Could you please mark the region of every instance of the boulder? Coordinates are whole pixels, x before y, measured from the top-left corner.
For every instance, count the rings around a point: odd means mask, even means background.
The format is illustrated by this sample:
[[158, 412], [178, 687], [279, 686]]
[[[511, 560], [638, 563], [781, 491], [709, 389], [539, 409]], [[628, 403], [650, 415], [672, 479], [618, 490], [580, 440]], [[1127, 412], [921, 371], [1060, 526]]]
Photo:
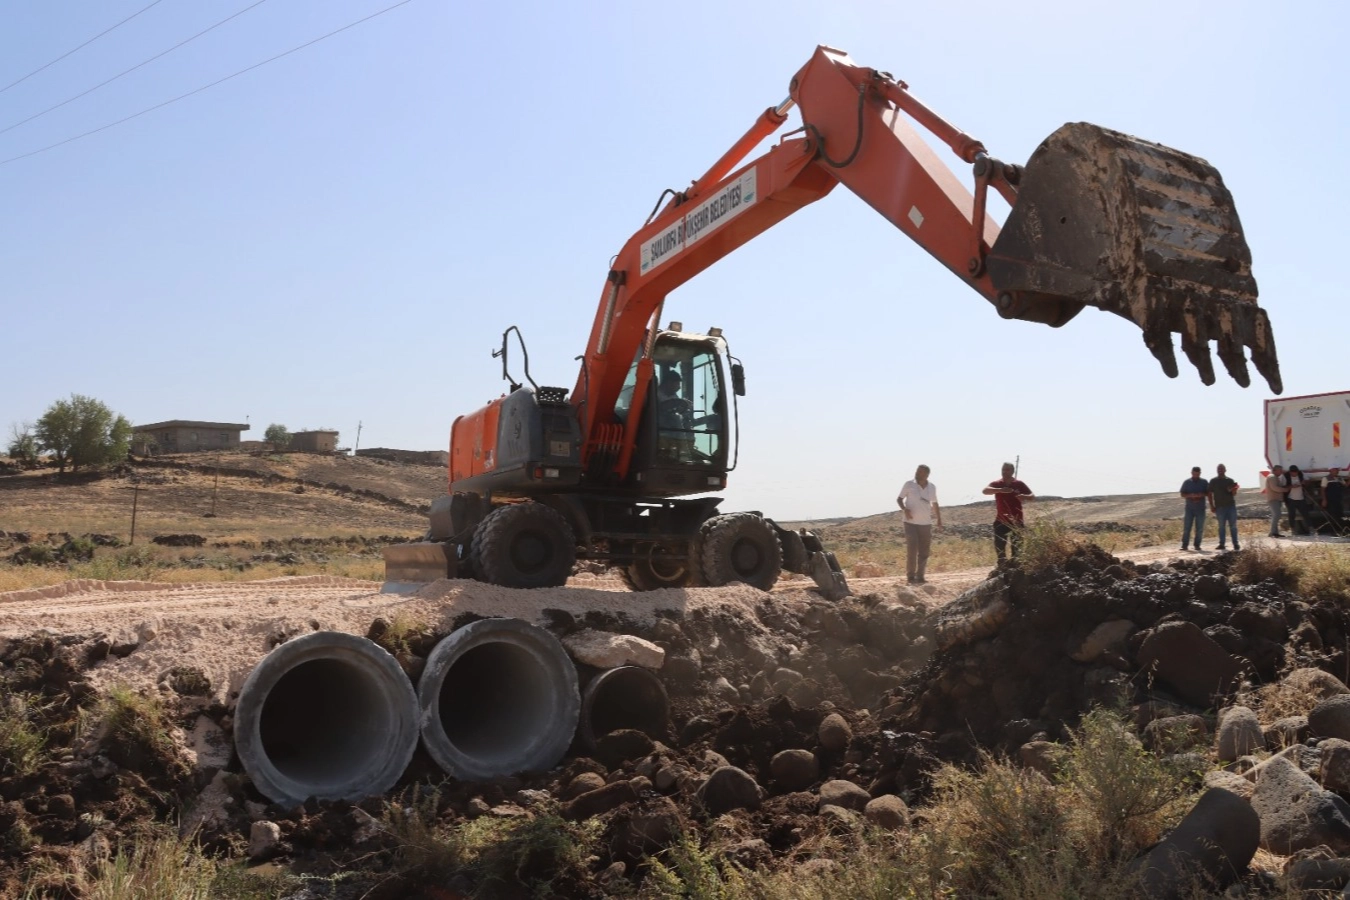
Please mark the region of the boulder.
[[901, 798], [892, 794], [887, 794], [869, 801], [864, 808], [864, 817], [867, 822], [877, 827], [889, 830], [897, 830], [909, 824], [910, 819], [909, 808]]
[[842, 715], [832, 712], [821, 721], [818, 731], [818, 736], [821, 746], [832, 752], [840, 752], [847, 748], [853, 736], [852, 729]]
[[821, 787], [819, 793], [819, 806], [823, 808], [827, 806], [836, 806], [857, 812], [863, 812], [872, 798], [870, 794], [863, 788], [851, 782], [843, 780], [832, 780], [824, 783]]
[[274, 853], [281, 839], [281, 831], [279, 826], [272, 821], [254, 821], [250, 828], [250, 837], [248, 851], [249, 858], [253, 860], [259, 860], [268, 858]]
[[1195, 806], [1168, 836], [1132, 865], [1146, 896], [1152, 898], [1174, 898], [1191, 897], [1197, 877], [1220, 890], [1242, 878], [1255, 854], [1261, 834], [1261, 822], [1252, 807], [1239, 796], [1220, 788], [1212, 788], [1203, 794]]
[[1144, 743], [1149, 749], [1163, 753], [1172, 753], [1191, 747], [1205, 740], [1208, 730], [1203, 718], [1199, 715], [1189, 714], [1153, 719], [1144, 729]]
[[1221, 770], [1211, 770], [1204, 775], [1203, 783], [1206, 788], [1221, 788], [1237, 795], [1248, 800], [1255, 788], [1253, 783], [1237, 773]]
[[1277, 751], [1296, 744], [1300, 744], [1307, 740], [1309, 733], [1309, 724], [1306, 716], [1299, 715], [1284, 717], [1277, 720], [1263, 729], [1263, 735], [1265, 739], [1267, 749]]
[[1319, 780], [1323, 787], [1342, 794], [1350, 793], [1350, 742], [1333, 737], [1319, 742], [1316, 748], [1321, 758], [1321, 764], [1319, 772]]
[[630, 781], [620, 780], [608, 784], [601, 788], [584, 793], [564, 804], [561, 811], [564, 818], [572, 820], [581, 820], [602, 814], [625, 804], [636, 802], [639, 798], [638, 791]]
[[1328, 672], [1315, 668], [1302, 668], [1291, 671], [1281, 682], [1281, 686], [1300, 692], [1306, 693], [1320, 700], [1339, 695], [1350, 695], [1350, 689], [1340, 679]]
[[1025, 743], [1019, 749], [1019, 758], [1023, 767], [1038, 771], [1047, 776], [1052, 776], [1057, 772], [1064, 757], [1065, 749], [1061, 746], [1053, 742], [1037, 740]]
[[1336, 694], [1318, 702], [1308, 715], [1309, 731], [1315, 736], [1350, 739], [1350, 694]]
[[1266, 744], [1265, 737], [1256, 714], [1250, 708], [1235, 705], [1220, 712], [1217, 739], [1217, 752], [1219, 761], [1230, 762], [1265, 748]]
[[1325, 844], [1338, 854], [1350, 852], [1350, 805], [1332, 792], [1322, 789], [1315, 780], [1286, 758], [1275, 756], [1262, 767], [1250, 803], [1260, 818], [1260, 846], [1270, 852], [1284, 855]]
[[1259, 760], [1254, 757], [1243, 757], [1234, 763], [1234, 767], [1248, 780], [1255, 784], [1266, 767], [1278, 760], [1284, 760], [1314, 779], [1320, 777], [1322, 762], [1321, 752], [1316, 748], [1300, 744], [1291, 746], [1264, 760]]
[[696, 799], [709, 814], [715, 816], [736, 809], [759, 809], [764, 791], [750, 775], [741, 769], [731, 766], [722, 766], [714, 771], [696, 792]]
[[1163, 623], [1151, 630], [1140, 645], [1137, 656], [1139, 666], [1167, 686], [1186, 702], [1198, 707], [1210, 706], [1213, 696], [1228, 692], [1235, 684], [1241, 672], [1241, 663], [1208, 636], [1196, 624], [1186, 621]]
[[602, 788], [606, 783], [602, 775], [592, 772], [583, 772], [572, 779], [563, 789], [560, 793], [560, 798], [564, 801], [572, 800], [582, 794]]
[[655, 745], [651, 737], [644, 732], [634, 729], [619, 729], [602, 736], [596, 741], [595, 757], [606, 766], [613, 769], [625, 762], [652, 754]]
[[1285, 877], [1290, 886], [1303, 891], [1341, 891], [1350, 881], [1350, 859], [1344, 858], [1321, 859], [1317, 858], [1292, 860], [1285, 870]]
[[775, 754], [770, 761], [770, 771], [776, 783], [786, 791], [798, 791], [806, 789], [818, 779], [820, 774], [819, 764], [814, 754], [810, 751], [802, 749], [788, 749]]
[[825, 821], [827, 828], [831, 831], [837, 833], [857, 832], [862, 828], [862, 820], [858, 813], [853, 810], [834, 805], [824, 805], [819, 810], [819, 814]]
[[562, 639], [562, 643], [575, 660], [581, 663], [603, 669], [627, 665], [637, 665], [652, 669], [661, 669], [665, 659], [665, 651], [653, 643], [635, 636], [594, 630], [583, 630]]

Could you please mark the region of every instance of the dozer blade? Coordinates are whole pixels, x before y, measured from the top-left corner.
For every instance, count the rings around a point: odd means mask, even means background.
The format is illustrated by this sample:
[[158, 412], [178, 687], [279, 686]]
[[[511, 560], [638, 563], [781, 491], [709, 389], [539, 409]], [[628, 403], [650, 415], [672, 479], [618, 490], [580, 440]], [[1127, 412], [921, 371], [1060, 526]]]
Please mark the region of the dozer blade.
[[380, 593], [412, 593], [429, 583], [441, 579], [455, 577], [457, 565], [452, 546], [446, 543], [422, 541], [413, 543], [387, 545], [383, 551], [385, 566], [385, 580]]
[[1180, 333], [1182, 348], [1207, 385], [1216, 381], [1208, 342], [1216, 341], [1218, 354], [1232, 378], [1245, 388], [1250, 382], [1243, 348], [1276, 394], [1283, 390], [1268, 314], [1258, 306], [1250, 254], [1231, 195], [1217, 170], [1199, 157], [1086, 123], [1068, 123], [1040, 144], [1020, 175], [1017, 199], [986, 261], [991, 281], [999, 292], [999, 310], [1004, 316], [1061, 325], [1088, 304], [1129, 319], [1143, 330], [1145, 343], [1171, 378], [1179, 374], [1170, 333]]

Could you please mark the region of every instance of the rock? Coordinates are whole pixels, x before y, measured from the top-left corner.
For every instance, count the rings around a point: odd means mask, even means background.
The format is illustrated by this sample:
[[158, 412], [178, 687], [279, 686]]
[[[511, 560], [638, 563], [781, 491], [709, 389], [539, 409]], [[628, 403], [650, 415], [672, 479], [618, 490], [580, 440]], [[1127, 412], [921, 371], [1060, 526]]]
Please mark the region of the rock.
[[[1314, 697], [1320, 701], [1334, 696], [1350, 694], [1350, 689], [1340, 679], [1328, 672], [1315, 668], [1302, 668], [1291, 671], [1281, 682], [1282, 686]], [[1276, 641], [1284, 639], [1282, 634]]]
[[1144, 745], [1155, 752], [1170, 753], [1179, 751], [1204, 741], [1207, 735], [1207, 728], [1204, 720], [1200, 715], [1191, 715], [1169, 716], [1152, 720], [1144, 729]]
[[613, 846], [618, 854], [635, 860], [642, 856], [654, 855], [673, 843], [684, 829], [684, 823], [678, 807], [669, 797], [658, 797], [646, 801], [631, 810], [631, 814], [626, 817], [621, 812], [615, 815], [620, 820], [615, 823]]
[[1232, 706], [1220, 712], [1217, 740], [1217, 752], [1219, 761], [1230, 762], [1244, 756], [1265, 748], [1265, 738], [1256, 714], [1248, 708], [1240, 706]]
[[581, 820], [602, 814], [627, 803], [636, 802], [639, 798], [638, 792], [630, 781], [620, 780], [580, 795], [563, 805], [561, 812], [564, 818], [572, 820]]
[[892, 830], [897, 830], [909, 824], [909, 808], [901, 798], [892, 794], [887, 794], [869, 801], [864, 808], [864, 818], [871, 824], [877, 827]]
[[859, 831], [862, 826], [862, 819], [855, 811], [834, 805], [824, 805], [819, 810], [819, 814], [826, 822], [827, 827], [832, 831], [837, 833], [854, 832]]
[[1310, 731], [1307, 717], [1301, 715], [1285, 717], [1277, 720], [1263, 730], [1263, 735], [1268, 750], [1277, 751], [1296, 744], [1300, 744], [1307, 740]]
[[1308, 715], [1308, 724], [1311, 733], [1317, 736], [1350, 739], [1350, 694], [1338, 694], [1319, 701]]
[[1249, 756], [1243, 757], [1231, 764], [1230, 768], [1240, 772], [1244, 777], [1253, 783], [1257, 781], [1265, 767], [1277, 760], [1284, 760], [1289, 762], [1301, 771], [1313, 778], [1319, 777], [1321, 769], [1321, 754], [1319, 749], [1300, 744], [1291, 746], [1264, 760]]
[[662, 672], [668, 679], [679, 684], [689, 685], [697, 682], [701, 673], [701, 661], [688, 656], [673, 656], [666, 660]]
[[665, 766], [657, 770], [652, 779], [654, 789], [662, 793], [669, 793], [679, 787], [684, 780], [691, 776], [691, 772], [683, 766], [677, 764]]
[[560, 793], [560, 800], [569, 801], [585, 793], [604, 787], [606, 783], [604, 777], [596, 773], [590, 772], [584, 772], [573, 778], [563, 789]]
[[719, 677], [713, 683], [711, 687], [712, 693], [720, 699], [728, 703], [735, 704], [740, 702], [740, 694], [738, 689], [725, 677]]
[[820, 773], [819, 763], [812, 752], [802, 749], [788, 749], [775, 754], [770, 761], [770, 771], [775, 782], [786, 791], [803, 791], [817, 781]]
[[1104, 622], [1097, 626], [1070, 655], [1073, 660], [1084, 663], [1095, 662], [1105, 651], [1112, 650], [1118, 652], [1124, 647], [1126, 639], [1138, 628], [1133, 622], [1123, 619], [1112, 619]]
[[634, 729], [620, 729], [604, 735], [596, 741], [595, 754], [597, 759], [611, 769], [615, 768], [625, 762], [648, 755], [654, 750], [654, 743], [651, 737], [642, 731]]
[[773, 853], [768, 843], [762, 839], [746, 839], [726, 848], [725, 854], [737, 864], [742, 867], [753, 870], [772, 861]]
[[577, 662], [604, 669], [627, 665], [637, 665], [652, 669], [660, 669], [665, 661], [665, 651], [650, 641], [631, 635], [591, 630], [583, 630], [562, 639], [562, 643]]
[[802, 681], [804, 677], [800, 672], [786, 668], [779, 668], [769, 676], [772, 685], [779, 693], [785, 693]]
[[1211, 770], [1204, 775], [1203, 783], [1206, 788], [1221, 788], [1237, 795], [1245, 799], [1249, 799], [1254, 789], [1254, 784], [1242, 776], [1236, 773], [1222, 770]]
[[844, 780], [832, 780], [824, 783], [821, 787], [819, 793], [819, 807], [836, 806], [861, 813], [872, 798], [865, 789], [851, 782]]
[[857, 563], [853, 566], [851, 577], [856, 578], [870, 578], [883, 577], [886, 571], [879, 565], [871, 563]]
[[750, 775], [741, 769], [726, 764], [713, 772], [696, 793], [695, 798], [709, 814], [715, 816], [736, 809], [759, 809], [764, 791]]
[[1151, 630], [1140, 645], [1137, 656], [1139, 667], [1170, 687], [1180, 698], [1197, 707], [1208, 707], [1215, 695], [1228, 692], [1235, 684], [1241, 672], [1241, 663], [1208, 637], [1194, 622], [1165, 622]]
[[714, 750], [708, 749], [702, 755], [702, 771], [713, 771], [717, 769], [730, 766], [729, 761], [721, 754]]
[[1247, 870], [1256, 851], [1262, 834], [1262, 824], [1253, 808], [1239, 796], [1218, 787], [1205, 792], [1195, 806], [1172, 832], [1132, 866], [1140, 878], [1144, 894], [1151, 898], [1179, 898], [1192, 896], [1195, 880], [1198, 875], [1216, 887], [1223, 888], [1238, 881]]
[[1319, 773], [1319, 780], [1323, 787], [1339, 793], [1350, 793], [1350, 742], [1333, 737], [1319, 742], [1316, 749], [1321, 758]]
[[1019, 749], [1019, 758], [1023, 767], [1038, 771], [1048, 776], [1052, 776], [1058, 771], [1065, 752], [1064, 748], [1057, 744], [1047, 741], [1031, 741], [1022, 745]]
[[1322, 789], [1313, 779], [1286, 758], [1274, 757], [1263, 766], [1251, 798], [1251, 806], [1260, 817], [1260, 846], [1273, 853], [1284, 855], [1324, 844], [1337, 853], [1350, 852], [1350, 806], [1336, 794]]
[[1285, 877], [1290, 886], [1305, 891], [1341, 891], [1350, 881], [1350, 859], [1344, 858], [1321, 859], [1311, 858], [1292, 861], [1285, 870]]
[[821, 721], [818, 731], [818, 736], [821, 746], [832, 752], [840, 752], [847, 748], [853, 736], [852, 729], [844, 718], [839, 713], [831, 713]]
[[480, 797], [474, 797], [466, 805], [466, 815], [472, 818], [483, 816], [491, 813], [491, 806]]
[[280, 841], [281, 833], [279, 825], [270, 821], [256, 821], [251, 824], [248, 852], [249, 858], [255, 860], [264, 859], [272, 855]]

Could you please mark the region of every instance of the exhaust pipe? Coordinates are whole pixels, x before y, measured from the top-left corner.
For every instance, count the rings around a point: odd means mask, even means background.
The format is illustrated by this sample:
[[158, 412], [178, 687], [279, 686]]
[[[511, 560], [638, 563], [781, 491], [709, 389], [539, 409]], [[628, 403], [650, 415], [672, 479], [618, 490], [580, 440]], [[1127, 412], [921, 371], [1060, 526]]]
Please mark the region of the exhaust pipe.
[[669, 716], [669, 701], [665, 688], [653, 672], [639, 666], [623, 666], [601, 671], [589, 681], [582, 695], [579, 734], [586, 746], [593, 750], [601, 737], [619, 729], [637, 729], [658, 740], [664, 736]]
[[417, 691], [423, 747], [446, 773], [462, 780], [483, 780], [522, 772], [549, 770], [560, 760], [571, 744], [578, 722], [580, 702], [576, 669], [559, 641], [544, 630], [517, 619], [497, 618], [478, 620], [446, 636], [429, 654]]
[[326, 800], [357, 800], [389, 791], [404, 772], [417, 746], [417, 700], [409, 679], [389, 653], [365, 638], [338, 632], [316, 632], [279, 645], [254, 668], [240, 691], [233, 726], [236, 749], [246, 772], [260, 792], [278, 804], [295, 805], [311, 797]]

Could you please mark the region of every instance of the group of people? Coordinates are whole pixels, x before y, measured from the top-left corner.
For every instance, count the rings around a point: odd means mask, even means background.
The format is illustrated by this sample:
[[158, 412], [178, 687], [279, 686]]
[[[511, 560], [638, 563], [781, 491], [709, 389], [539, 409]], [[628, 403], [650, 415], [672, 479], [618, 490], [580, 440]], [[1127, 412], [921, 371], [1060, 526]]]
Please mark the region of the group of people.
[[1239, 486], [1235, 480], [1228, 477], [1225, 464], [1217, 464], [1215, 477], [1208, 480], [1202, 477], [1202, 469], [1198, 465], [1192, 468], [1191, 477], [1183, 482], [1179, 493], [1185, 502], [1181, 551], [1188, 551], [1192, 543], [1196, 552], [1203, 551], [1202, 542], [1207, 509], [1213, 513], [1218, 524], [1218, 550], [1223, 551], [1227, 549], [1226, 538], [1230, 537], [1233, 551], [1240, 550], [1237, 526], [1237, 513], [1236, 496]]
[[[1182, 484], [1180, 494], [1185, 501], [1181, 551], [1201, 551], [1207, 509], [1218, 522], [1218, 551], [1226, 550], [1230, 539], [1233, 551], [1241, 550], [1237, 526], [1237, 482], [1227, 475], [1226, 465], [1218, 464], [1215, 477], [1205, 480], [1200, 466], [1192, 467], [1191, 477]], [[909, 584], [926, 584], [925, 574], [934, 529], [943, 527], [936, 487], [929, 479], [930, 467], [920, 464], [913, 479], [904, 484], [896, 501], [903, 513], [907, 552], [906, 571]], [[994, 546], [999, 561], [1017, 558], [1024, 524], [1023, 503], [1036, 498], [1029, 487], [1016, 477], [1016, 466], [1004, 462], [1000, 479], [990, 482], [981, 492], [995, 498]], [[1305, 490], [1305, 478], [1296, 465], [1286, 471], [1276, 464], [1264, 485], [1270, 509], [1270, 537], [1281, 537], [1279, 526], [1281, 511], [1287, 511], [1290, 532], [1297, 530], [1296, 519], [1308, 530], [1312, 530]], [[1345, 528], [1344, 499], [1347, 486], [1338, 467], [1331, 467], [1321, 486], [1320, 505], [1337, 531]]]
[[[926, 567], [931, 548], [933, 529], [942, 527], [941, 514], [935, 485], [929, 480], [930, 468], [926, 465], [919, 465], [913, 479], [904, 484], [896, 502], [904, 514], [904, 525], [907, 554], [907, 581], [912, 584], [924, 584]], [[1009, 463], [1003, 463], [1000, 478], [989, 483], [981, 493], [995, 497], [994, 545], [1000, 563], [1009, 556], [1016, 560], [1021, 544], [1021, 530], [1024, 524], [1023, 502], [1035, 499], [1031, 489], [1016, 477], [1016, 467]]]
[[[1292, 465], [1286, 470], [1280, 465], [1274, 465], [1265, 481], [1264, 490], [1270, 510], [1270, 537], [1282, 537], [1279, 528], [1281, 511], [1287, 512], [1289, 530], [1293, 533], [1310, 533], [1315, 529], [1309, 517], [1307, 489], [1308, 482], [1298, 466]], [[1333, 527], [1339, 532], [1345, 528], [1344, 501], [1346, 486], [1339, 468], [1332, 466], [1321, 485], [1319, 503]]]

